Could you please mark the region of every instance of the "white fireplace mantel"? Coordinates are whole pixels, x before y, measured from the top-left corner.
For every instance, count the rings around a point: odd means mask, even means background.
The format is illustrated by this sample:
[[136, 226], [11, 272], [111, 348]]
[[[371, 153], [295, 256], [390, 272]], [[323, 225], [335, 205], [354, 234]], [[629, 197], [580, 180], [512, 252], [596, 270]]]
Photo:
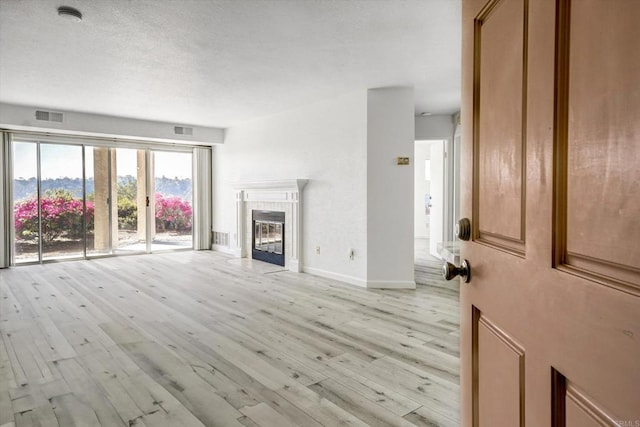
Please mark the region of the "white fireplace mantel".
[[290, 179], [288, 180], [280, 180], [238, 183], [234, 185], [236, 192], [236, 213], [237, 219], [236, 242], [236, 253], [241, 257], [248, 257], [251, 251], [251, 227], [249, 223], [251, 219], [251, 208], [274, 210], [285, 209], [285, 242], [288, 238], [290, 244], [285, 244], [285, 268], [292, 271], [298, 272], [302, 271], [301, 249], [302, 243], [301, 221], [302, 217], [302, 192], [308, 181], [304, 179]]
[[274, 191], [290, 191], [301, 192], [307, 183], [308, 179], [290, 179], [288, 180], [278, 180], [266, 181], [235, 183], [234, 187], [237, 190], [251, 190]]

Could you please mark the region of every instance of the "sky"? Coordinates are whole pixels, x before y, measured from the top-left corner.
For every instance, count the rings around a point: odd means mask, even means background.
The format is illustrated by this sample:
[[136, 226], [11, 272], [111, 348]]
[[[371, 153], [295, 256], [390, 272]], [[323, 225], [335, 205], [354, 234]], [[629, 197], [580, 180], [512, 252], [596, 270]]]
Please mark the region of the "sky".
[[[74, 145], [41, 144], [41, 169], [42, 179], [71, 178], [82, 178], [82, 146]], [[191, 153], [171, 152], [154, 152], [156, 176], [165, 176], [171, 178], [192, 178], [192, 168]], [[36, 143], [14, 142], [13, 160], [14, 164], [13, 170], [15, 178], [29, 178], [37, 176], [37, 166]], [[118, 176], [124, 176], [129, 175], [136, 176], [137, 164], [136, 149], [129, 149], [117, 148], [116, 156], [117, 172]], [[93, 177], [93, 164], [92, 147], [86, 147], [86, 166], [87, 178]]]

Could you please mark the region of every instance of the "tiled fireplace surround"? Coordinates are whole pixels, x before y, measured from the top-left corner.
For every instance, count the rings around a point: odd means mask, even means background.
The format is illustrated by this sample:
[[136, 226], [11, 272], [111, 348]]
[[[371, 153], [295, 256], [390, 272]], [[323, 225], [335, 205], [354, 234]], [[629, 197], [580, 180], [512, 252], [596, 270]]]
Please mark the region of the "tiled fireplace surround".
[[301, 252], [302, 244], [302, 191], [309, 180], [301, 179], [239, 183], [235, 186], [236, 194], [237, 238], [235, 251], [242, 257], [250, 257], [252, 244], [252, 210], [268, 210], [285, 212], [285, 268], [295, 272], [302, 272]]

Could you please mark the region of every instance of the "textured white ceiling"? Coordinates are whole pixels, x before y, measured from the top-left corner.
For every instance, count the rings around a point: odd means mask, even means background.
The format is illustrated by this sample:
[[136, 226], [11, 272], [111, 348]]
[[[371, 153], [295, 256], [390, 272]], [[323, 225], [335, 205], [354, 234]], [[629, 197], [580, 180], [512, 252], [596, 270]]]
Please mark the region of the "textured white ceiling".
[[[236, 123], [359, 89], [412, 84], [416, 87], [416, 112], [452, 113], [460, 107], [460, 0], [62, 0], [0, 0], [0, 102], [198, 125], [226, 127]], [[76, 7], [84, 14], [83, 22], [77, 23], [57, 17], [57, 8], [61, 5]]]

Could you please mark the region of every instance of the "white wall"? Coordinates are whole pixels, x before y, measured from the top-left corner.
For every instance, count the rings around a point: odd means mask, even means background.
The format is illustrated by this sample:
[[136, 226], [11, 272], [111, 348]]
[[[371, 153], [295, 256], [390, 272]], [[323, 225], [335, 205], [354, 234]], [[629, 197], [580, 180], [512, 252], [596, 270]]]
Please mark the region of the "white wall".
[[433, 115], [429, 116], [421, 116], [415, 117], [415, 140], [432, 140], [451, 139], [454, 134], [454, 117], [451, 115]]
[[[236, 228], [234, 183], [297, 178], [310, 179], [303, 193], [302, 233], [303, 241], [301, 260], [306, 271], [365, 286], [367, 261], [366, 218], [366, 155], [367, 92], [363, 90], [332, 99], [320, 102], [297, 109], [258, 119], [227, 129], [224, 145], [214, 147], [213, 159], [214, 205], [213, 230], [229, 232], [233, 241]], [[348, 253], [351, 248], [355, 250], [355, 258], [351, 260]], [[316, 246], [320, 246], [320, 255], [316, 254]]]
[[[234, 242], [237, 221], [234, 184], [240, 183], [303, 178], [310, 180], [303, 191], [302, 246], [301, 260], [304, 271], [368, 287], [415, 287], [413, 259], [413, 188], [414, 166], [396, 166], [396, 157], [413, 157], [414, 137], [413, 88], [386, 88], [357, 92], [241, 124], [227, 130], [224, 145], [216, 146], [213, 154], [214, 207], [213, 230], [229, 233]], [[348, 256], [351, 248], [355, 254], [354, 260]], [[316, 254], [316, 247], [320, 247], [320, 254]]]
[[425, 194], [430, 194], [430, 180], [425, 180], [425, 161], [429, 161], [430, 157], [430, 143], [425, 141], [416, 141], [414, 153], [415, 176], [414, 185], [414, 236], [418, 238], [428, 238], [429, 227], [428, 226], [429, 217], [425, 211]]
[[368, 254], [367, 273], [367, 286], [380, 288], [407, 287], [415, 287], [414, 274], [414, 164], [402, 166], [396, 164], [396, 157], [406, 157], [413, 158], [414, 146], [414, 95], [413, 88], [386, 88], [369, 90], [367, 109], [367, 250]]

